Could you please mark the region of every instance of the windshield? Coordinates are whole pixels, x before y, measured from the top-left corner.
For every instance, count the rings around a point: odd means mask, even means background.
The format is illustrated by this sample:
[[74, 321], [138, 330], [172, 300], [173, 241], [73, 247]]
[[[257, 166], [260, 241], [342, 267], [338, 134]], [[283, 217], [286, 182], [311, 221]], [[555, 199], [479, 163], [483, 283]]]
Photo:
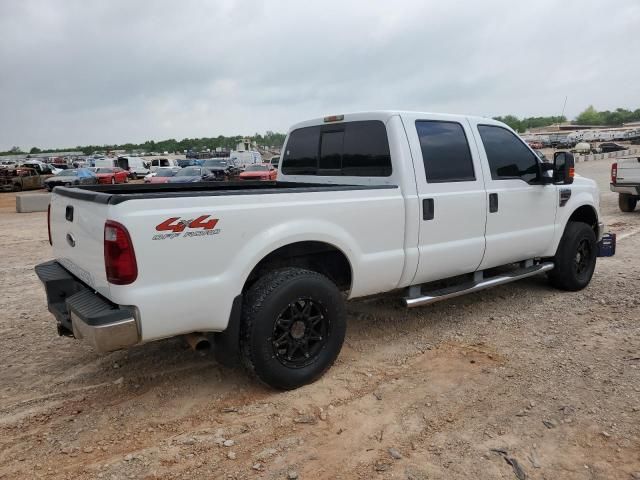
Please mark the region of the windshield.
[[157, 177], [171, 177], [175, 174], [173, 170], [169, 169], [159, 169], [156, 174]]
[[266, 171], [268, 170], [267, 166], [261, 165], [250, 165], [246, 167], [245, 171]]
[[202, 171], [200, 168], [194, 167], [187, 167], [189, 168], [185, 168], [180, 171], [175, 175], [176, 177], [193, 176], [198, 176], [202, 175]]
[[204, 161], [203, 165], [207, 167], [226, 167], [228, 164], [228, 162], [224, 160], [208, 160]]

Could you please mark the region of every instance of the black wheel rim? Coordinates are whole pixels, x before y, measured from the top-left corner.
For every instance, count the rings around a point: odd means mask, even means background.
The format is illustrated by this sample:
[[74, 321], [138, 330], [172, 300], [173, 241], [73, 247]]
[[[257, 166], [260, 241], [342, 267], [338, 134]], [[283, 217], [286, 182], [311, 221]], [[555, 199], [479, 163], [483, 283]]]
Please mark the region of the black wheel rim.
[[588, 240], [584, 239], [579, 242], [576, 253], [575, 260], [574, 259], [576, 273], [580, 275], [584, 273], [589, 269], [591, 261], [591, 246]]
[[275, 357], [284, 365], [291, 368], [301, 368], [312, 364], [326, 345], [330, 331], [330, 324], [325, 307], [309, 298], [301, 298], [291, 303], [280, 313], [274, 324], [272, 340], [272, 345]]

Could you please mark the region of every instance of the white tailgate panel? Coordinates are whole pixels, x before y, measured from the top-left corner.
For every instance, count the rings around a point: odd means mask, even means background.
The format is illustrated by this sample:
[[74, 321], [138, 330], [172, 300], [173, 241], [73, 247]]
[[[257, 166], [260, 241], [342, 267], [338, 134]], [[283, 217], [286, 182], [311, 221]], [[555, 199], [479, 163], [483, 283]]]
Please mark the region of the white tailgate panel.
[[618, 160], [618, 164], [617, 181], [620, 183], [629, 183], [640, 184], [640, 160], [633, 158], [635, 159], [624, 159]]
[[[106, 280], [106, 275], [104, 263], [104, 224], [107, 217], [108, 205], [57, 195], [53, 193], [51, 197], [51, 227], [54, 257], [70, 272], [107, 298], [109, 294], [109, 285]], [[73, 220], [69, 222], [66, 218], [67, 207], [73, 207]]]

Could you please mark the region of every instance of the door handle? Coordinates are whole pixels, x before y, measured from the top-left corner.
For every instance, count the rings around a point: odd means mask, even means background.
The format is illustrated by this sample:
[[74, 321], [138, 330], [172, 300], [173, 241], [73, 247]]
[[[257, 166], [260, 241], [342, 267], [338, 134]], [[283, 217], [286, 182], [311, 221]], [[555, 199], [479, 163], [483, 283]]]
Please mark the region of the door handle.
[[496, 193], [493, 193], [489, 194], [489, 211], [490, 213], [494, 213], [498, 211], [499, 204], [498, 201], [498, 194]]
[[433, 220], [434, 218], [434, 199], [430, 198], [428, 199], [423, 199], [423, 220]]

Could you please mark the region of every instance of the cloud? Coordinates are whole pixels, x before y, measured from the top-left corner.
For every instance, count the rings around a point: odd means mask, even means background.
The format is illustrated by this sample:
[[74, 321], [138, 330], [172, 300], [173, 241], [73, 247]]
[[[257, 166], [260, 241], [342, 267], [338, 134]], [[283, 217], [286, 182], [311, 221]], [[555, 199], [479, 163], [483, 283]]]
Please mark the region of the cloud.
[[0, 2], [0, 147], [64, 146], [252, 133], [269, 129], [283, 131], [292, 123], [323, 114], [375, 109], [405, 109], [490, 115], [551, 115], [560, 113], [565, 95], [569, 97], [567, 113], [573, 116], [591, 103], [602, 109], [640, 107], [639, 67], [632, 54], [640, 45], [634, 22], [640, 15], [640, 4], [635, 0], [604, 1], [522, 2], [487, 0], [481, 2], [443, 1], [324, 1], [298, 2], [284, 0], [150, 1], [22, 0], [18, 2]]

